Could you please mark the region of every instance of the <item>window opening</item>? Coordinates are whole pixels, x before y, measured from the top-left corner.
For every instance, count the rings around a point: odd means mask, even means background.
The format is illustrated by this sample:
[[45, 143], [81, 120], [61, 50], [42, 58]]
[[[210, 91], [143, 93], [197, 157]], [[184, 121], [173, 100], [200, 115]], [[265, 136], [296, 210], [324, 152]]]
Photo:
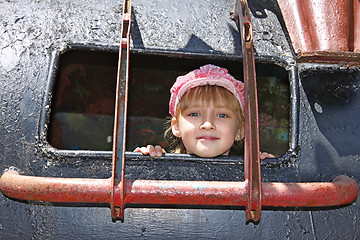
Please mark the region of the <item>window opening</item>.
[[[117, 63], [118, 57], [117, 53], [104, 50], [77, 49], [74, 47], [60, 55], [51, 106], [51, 114], [47, 139], [50, 144], [57, 149], [75, 150], [111, 151], [113, 126]], [[140, 52], [133, 50], [130, 55], [129, 97], [128, 106], [127, 137], [127, 151], [132, 151], [136, 146], [150, 144], [159, 144], [169, 151], [166, 141], [163, 137], [163, 127], [168, 115], [169, 90], [177, 76], [185, 74], [191, 70], [208, 63], [212, 63], [227, 68], [232, 75], [239, 79], [243, 79], [242, 64], [242, 59], [232, 59], [221, 56], [217, 57], [204, 55], [184, 58], [170, 53], [166, 55], [155, 52], [149, 53]], [[256, 64], [257, 72], [259, 107], [260, 135], [260, 143], [261, 149], [280, 157], [289, 149], [289, 127], [290, 105], [289, 74], [283, 67], [270, 62], [260, 62]]]

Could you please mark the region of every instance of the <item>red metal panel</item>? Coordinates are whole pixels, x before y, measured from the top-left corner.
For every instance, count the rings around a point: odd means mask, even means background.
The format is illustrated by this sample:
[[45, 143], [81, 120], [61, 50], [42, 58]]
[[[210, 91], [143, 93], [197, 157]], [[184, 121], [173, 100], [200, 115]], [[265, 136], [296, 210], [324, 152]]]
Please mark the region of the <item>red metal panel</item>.
[[279, 0], [278, 2], [282, 12], [283, 17], [285, 22], [294, 48], [296, 53], [307, 52], [312, 51], [313, 48], [310, 34], [308, 30], [308, 24], [307, 20], [304, 15], [302, 9], [302, 1], [292, 0]]
[[349, 29], [349, 13], [348, 9], [349, 5], [348, 1], [340, 0], [331, 0], [333, 1], [325, 0], [302, 0], [301, 3], [304, 16], [308, 21], [308, 26], [307, 30], [311, 38], [313, 51], [329, 51], [333, 52], [344, 51], [348, 51], [348, 31], [353, 31], [353, 29]]
[[[320, 58], [323, 53], [329, 58], [330, 53], [349, 52], [349, 61], [359, 61], [359, 57], [354, 58], [353, 53], [358, 53], [360, 50], [360, 5], [359, 0], [306, 0], [278, 0], [279, 5], [290, 36], [295, 53], [301, 57], [304, 53], [307, 57], [312, 53], [316, 53], [316, 57]], [[336, 58], [337, 54], [333, 56]]]

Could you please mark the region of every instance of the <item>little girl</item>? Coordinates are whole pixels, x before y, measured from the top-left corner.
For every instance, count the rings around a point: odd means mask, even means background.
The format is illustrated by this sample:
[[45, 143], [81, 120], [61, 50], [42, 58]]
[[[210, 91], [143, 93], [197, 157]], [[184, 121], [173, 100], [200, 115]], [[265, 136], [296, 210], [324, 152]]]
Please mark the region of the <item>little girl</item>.
[[[237, 80], [228, 73], [227, 69], [209, 64], [188, 73], [183, 76], [179, 76], [170, 90], [171, 94], [169, 106], [169, 112], [172, 117], [165, 132], [165, 137], [168, 141], [170, 146], [175, 153], [183, 153], [194, 154], [200, 157], [215, 157], [221, 155], [228, 155], [232, 148], [242, 148], [244, 136], [245, 123], [243, 110], [244, 102], [244, 86], [242, 82]], [[149, 145], [146, 147], [138, 147], [133, 151], [148, 154], [152, 157], [160, 157], [165, 151], [159, 145], [155, 146]], [[260, 158], [273, 157], [271, 154], [263, 153]]]

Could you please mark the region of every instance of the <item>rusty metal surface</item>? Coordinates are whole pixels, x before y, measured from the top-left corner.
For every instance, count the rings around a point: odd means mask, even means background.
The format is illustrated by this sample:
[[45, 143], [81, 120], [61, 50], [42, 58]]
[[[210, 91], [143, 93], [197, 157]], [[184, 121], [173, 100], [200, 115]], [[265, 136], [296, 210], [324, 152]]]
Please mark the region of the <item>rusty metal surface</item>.
[[247, 185], [248, 194], [246, 215], [247, 222], [250, 221], [258, 222], [260, 220], [261, 212], [261, 199], [262, 195], [261, 184], [261, 174], [259, 153], [260, 149], [259, 144], [259, 129], [258, 106], [256, 75], [254, 54], [253, 35], [250, 13], [247, 1], [238, 1], [235, 2], [234, 10], [234, 17], [238, 24], [241, 37], [241, 41], [243, 58], [245, 101], [244, 111], [245, 121], [245, 155], [245, 182]]
[[124, 0], [123, 4], [122, 23], [119, 53], [119, 58], [117, 80], [115, 110], [114, 125], [113, 138], [112, 175], [112, 194], [111, 211], [113, 220], [119, 219], [124, 220], [124, 203], [125, 193], [124, 189], [125, 169], [126, 131], [127, 108], [128, 98], [129, 67], [130, 47], [131, 12], [131, 0]]
[[[201, 182], [177, 181], [135, 180], [132, 184], [127, 186], [127, 194], [126, 203], [139, 204], [167, 204], [190, 205], [237, 206], [248, 206], [247, 195], [247, 183], [243, 182]], [[342, 175], [335, 178], [333, 182], [317, 183], [262, 183], [263, 195], [261, 205], [265, 206], [288, 207], [320, 207], [342, 205], [350, 203], [356, 200], [359, 192], [359, 188], [356, 182], [351, 178]], [[252, 202], [252, 209], [256, 208], [258, 204], [257, 202]]]
[[305, 183], [263, 183], [263, 200], [262, 204], [265, 206], [280, 206], [282, 207], [287, 206], [300, 207], [331, 206], [346, 204], [355, 201], [359, 192], [359, 187], [355, 180], [341, 174], [340, 176], [336, 177], [333, 182], [329, 182], [315, 183], [311, 182]]
[[[111, 161], [88, 158], [87, 152], [70, 156], [46, 155], [39, 151], [38, 130], [39, 109], [50, 106], [41, 104], [46, 90], [46, 82], [51, 52], [72, 43], [99, 44], [106, 46], [118, 46], [119, 39], [121, 6], [118, 1], [107, 1], [102, 4], [94, 0], [47, 1], [1, 1], [0, 47], [0, 94], [1, 104], [0, 127], [0, 163], [2, 171], [13, 167], [26, 175], [92, 178], [108, 178], [111, 172]], [[300, 211], [267, 210], [262, 212], [262, 222], [258, 225], [246, 225], [241, 220], [245, 218], [245, 211], [206, 209], [158, 209], [138, 208], [125, 210], [125, 223], [112, 223], [109, 209], [91, 207], [83, 208], [71, 203], [68, 207], [59, 207], [52, 203], [28, 204], [10, 199], [0, 193], [0, 239], [111, 239], [115, 238], [136, 239], [163, 239], [169, 237], [176, 239], [270, 239], [358, 239], [360, 231], [360, 200], [346, 207]], [[326, 90], [339, 94], [339, 90], [323, 83], [330, 78], [336, 83], [343, 83], [344, 77], [359, 79], [359, 69], [353, 69], [355, 76], [346, 74], [350, 69], [332, 65], [330, 71], [319, 64], [308, 64], [299, 69], [299, 95], [294, 95], [299, 101], [299, 152], [294, 162], [270, 168], [263, 164], [262, 173], [263, 181], [328, 181], [341, 174], [346, 174], [359, 182], [359, 149], [356, 145], [359, 141], [358, 114], [359, 98], [359, 86], [356, 82], [342, 88], [353, 90], [338, 104], [339, 96], [333, 96], [328, 106], [317, 98], [327, 96]], [[228, 17], [234, 1], [194, 1], [190, 0], [154, 1], [150, 4], [145, 0], [134, 1], [134, 14], [139, 30], [133, 34], [134, 46], [147, 49], [151, 48], [182, 49], [191, 52], [220, 52], [228, 54], [241, 53], [237, 35], [232, 35], [236, 27]], [[148, 161], [145, 167], [142, 161], [128, 165], [127, 173], [135, 178], [174, 179], [242, 180], [235, 165], [186, 163], [182, 162], [156, 162]], [[272, 1], [254, 0], [249, 3], [253, 16], [255, 46], [257, 55], [292, 59], [284, 34], [279, 22], [278, 8], [271, 5]], [[325, 76], [323, 71], [319, 76], [313, 73], [320, 69], [330, 74]], [[343, 75], [332, 74], [334, 70], [343, 69]], [[319, 117], [323, 116], [324, 120], [319, 122]], [[349, 140], [353, 144], [345, 144]]]
[[353, 10], [354, 14], [353, 20], [354, 24], [354, 30], [353, 37], [354, 41], [350, 43], [354, 45], [353, 46], [354, 52], [360, 53], [360, 1], [356, 0], [354, 0]]
[[296, 60], [300, 63], [315, 63], [319, 62], [329, 64], [338, 64], [345, 65], [349, 67], [359, 67], [360, 65], [360, 55], [359, 53], [347, 52], [331, 52], [325, 51], [327, 52], [320, 51], [322, 52], [314, 52], [302, 53]]
[[[98, 186], [105, 186], [104, 191], [110, 195], [110, 201], [96, 190], [92, 193], [93, 185], [87, 184], [91, 179], [80, 180], [76, 179], [58, 179], [29, 177], [28, 184], [19, 184], [21, 177], [16, 178], [17, 173], [8, 172], [3, 175], [1, 189], [7, 196], [28, 200], [39, 201], [72, 202], [89, 202], [89, 195], [94, 194], [91, 202], [104, 203], [109, 203], [111, 207], [111, 213], [113, 220], [124, 219], [125, 204], [158, 204], [240, 206], [246, 206], [246, 221], [258, 222], [260, 219], [262, 203], [266, 206], [296, 206], [307, 207], [340, 205], [350, 203], [356, 199], [359, 191], [355, 181], [345, 176], [338, 177], [333, 184], [327, 183], [261, 183], [259, 152], [259, 138], [258, 113], [255, 66], [252, 29], [249, 9], [246, 1], [237, 1], [234, 8], [234, 15], [240, 30], [243, 53], [243, 61], [245, 89], [245, 181], [232, 183], [226, 182], [194, 182], [139, 180], [132, 182], [125, 178], [125, 146], [128, 86], [130, 28], [131, 16], [131, 0], [124, 0], [123, 16], [120, 47], [115, 109], [114, 140], [112, 166], [112, 176], [110, 180], [106, 179], [93, 181], [99, 182]], [[8, 178], [9, 174], [15, 176], [13, 181]], [[108, 182], [111, 182], [112, 190], [108, 189]]]
[[102, 203], [110, 203], [111, 197], [111, 184], [110, 180], [97, 179], [63, 178], [37, 177], [20, 175], [15, 171], [9, 171], [2, 175], [0, 182], [0, 186], [3, 193], [10, 197], [20, 199], [32, 201], [64, 202]]
[[[216, 206], [248, 206], [248, 187], [246, 182], [190, 181], [140, 180], [131, 181], [123, 179], [125, 192], [124, 205], [124, 209], [127, 204], [148, 205], [158, 204], [167, 205]], [[112, 204], [111, 179], [88, 179], [58, 178], [23, 176], [14, 171], [9, 171], [4, 173], [0, 180], [0, 187], [2, 192], [9, 197], [23, 200], [57, 202], [103, 203]], [[346, 176], [342, 175], [336, 178], [331, 182], [287, 183], [262, 183], [262, 191], [263, 195], [261, 204], [264, 206], [287, 207], [318, 207], [335, 206], [348, 204], [356, 200], [359, 192], [358, 184], [352, 179]], [[114, 195], [116, 199], [121, 199], [121, 186], [117, 185]], [[257, 202], [252, 202], [251, 209], [257, 208]]]
[[279, 5], [296, 54], [301, 55], [305, 53], [309, 53], [320, 52], [316, 55], [321, 55], [321, 52], [335, 53], [340, 52], [347, 52], [360, 53], [360, 27], [359, 6], [360, 4], [358, 0], [337, 0], [333, 1], [323, 0], [316, 1], [308, 0], [278, 0]]

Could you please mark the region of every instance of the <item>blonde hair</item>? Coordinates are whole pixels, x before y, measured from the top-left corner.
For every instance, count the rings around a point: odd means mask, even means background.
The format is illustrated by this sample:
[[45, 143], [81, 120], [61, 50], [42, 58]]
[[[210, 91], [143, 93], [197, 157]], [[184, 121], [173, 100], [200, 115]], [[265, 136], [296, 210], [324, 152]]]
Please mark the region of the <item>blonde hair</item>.
[[[239, 102], [235, 96], [231, 92], [224, 88], [220, 86], [212, 85], [204, 85], [189, 89], [182, 97], [179, 102], [174, 116], [177, 120], [182, 111], [186, 110], [191, 104], [193, 106], [194, 103], [200, 106], [207, 106], [211, 103], [217, 107], [222, 107], [226, 102], [226, 107], [234, 111], [238, 117], [239, 125], [239, 129], [244, 129], [245, 122], [244, 115]], [[165, 125], [165, 131], [164, 136], [170, 147], [172, 152], [179, 153], [186, 153], [186, 149], [181, 139], [173, 135], [172, 130], [171, 121], [172, 117], [169, 118]], [[240, 141], [236, 141], [233, 145], [232, 150], [238, 153], [243, 151], [243, 139]]]

